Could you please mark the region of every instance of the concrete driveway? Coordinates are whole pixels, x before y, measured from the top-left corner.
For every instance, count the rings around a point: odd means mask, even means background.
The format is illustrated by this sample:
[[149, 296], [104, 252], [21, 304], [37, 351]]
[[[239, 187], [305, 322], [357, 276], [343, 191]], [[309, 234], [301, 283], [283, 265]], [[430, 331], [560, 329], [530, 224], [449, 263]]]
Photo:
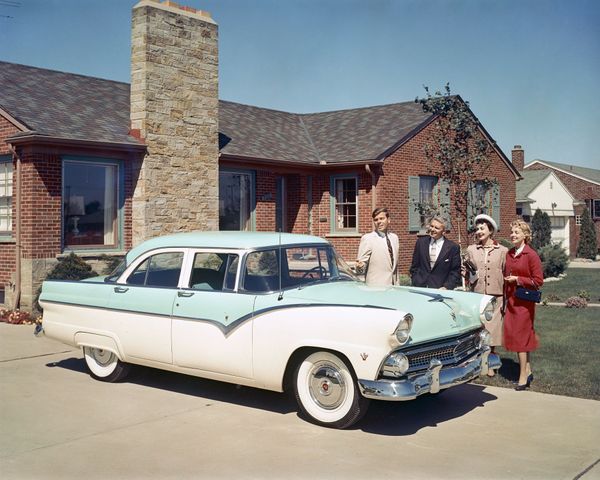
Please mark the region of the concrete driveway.
[[294, 402], [284, 395], [143, 368], [139, 368], [126, 383], [110, 384], [95, 381], [87, 375], [81, 353], [50, 340], [33, 338], [31, 326], [0, 325], [0, 475], [1, 479], [196, 478], [384, 479], [388, 478], [501, 479], [600, 479], [600, 402], [596, 401], [472, 385], [457, 387], [437, 396], [425, 396], [413, 402], [399, 403], [373, 402], [365, 419], [354, 430], [338, 431], [313, 426], [297, 416]]

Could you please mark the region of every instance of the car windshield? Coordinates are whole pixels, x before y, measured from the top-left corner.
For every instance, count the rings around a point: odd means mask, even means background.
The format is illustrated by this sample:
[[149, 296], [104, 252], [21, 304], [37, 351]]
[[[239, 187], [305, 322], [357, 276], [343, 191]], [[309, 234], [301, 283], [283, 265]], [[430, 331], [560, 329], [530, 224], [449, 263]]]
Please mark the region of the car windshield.
[[278, 248], [250, 252], [246, 257], [244, 272], [244, 287], [245, 291], [262, 292], [274, 291], [285, 288], [301, 287], [310, 284], [320, 282], [357, 280], [350, 268], [342, 258], [337, 254], [331, 245], [319, 245], [317, 246], [287, 246], [281, 248], [281, 263]]

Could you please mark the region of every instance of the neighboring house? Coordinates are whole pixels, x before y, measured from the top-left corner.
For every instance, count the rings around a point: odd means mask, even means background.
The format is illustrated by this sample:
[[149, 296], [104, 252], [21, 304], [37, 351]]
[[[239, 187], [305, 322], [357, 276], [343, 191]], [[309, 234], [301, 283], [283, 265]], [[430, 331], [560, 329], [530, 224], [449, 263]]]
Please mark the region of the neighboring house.
[[573, 208], [574, 198], [552, 170], [526, 170], [520, 173], [524, 180], [517, 182], [516, 195], [516, 211], [525, 221], [530, 222], [533, 215], [537, 209], [548, 214], [551, 222], [551, 238], [553, 242], [561, 245], [570, 254], [572, 250], [570, 246], [570, 226], [575, 217]]
[[[355, 259], [361, 235], [372, 230], [371, 211], [376, 206], [390, 207], [393, 229], [401, 239], [400, 271], [406, 273], [417, 235], [424, 234], [425, 220], [414, 207], [417, 203], [448, 204], [445, 186], [432, 175], [423, 149], [436, 120], [413, 102], [313, 114], [295, 114], [217, 100], [217, 26], [205, 12], [144, 0], [133, 8], [132, 85], [0, 61], [0, 303], [30, 308], [38, 286], [56, 260], [72, 250], [93, 263], [105, 254], [118, 255], [147, 238], [169, 232], [195, 230], [258, 230], [316, 234], [329, 239], [349, 262]], [[506, 227], [515, 212], [515, 180], [521, 176], [480, 124], [493, 150], [491, 165], [485, 175], [497, 180], [497, 185], [483, 192], [474, 177], [472, 186], [477, 195], [470, 216], [482, 211], [494, 216], [500, 226], [500, 235], [508, 236]], [[160, 34], [144, 35], [149, 30]]]
[[524, 174], [540, 171], [551, 171], [573, 198], [573, 212], [569, 225], [569, 245], [571, 256], [576, 254], [579, 237], [581, 215], [586, 205], [595, 225], [598, 246], [600, 250], [600, 170], [536, 159], [524, 167]]

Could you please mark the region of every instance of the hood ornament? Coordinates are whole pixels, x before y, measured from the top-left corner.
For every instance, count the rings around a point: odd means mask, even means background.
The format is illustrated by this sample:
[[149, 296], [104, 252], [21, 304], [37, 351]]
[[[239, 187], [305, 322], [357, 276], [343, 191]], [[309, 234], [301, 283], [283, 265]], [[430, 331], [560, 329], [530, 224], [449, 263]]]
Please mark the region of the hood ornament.
[[368, 354], [366, 353], [361, 353], [360, 356], [364, 362], [365, 361], [366, 361], [368, 357]]

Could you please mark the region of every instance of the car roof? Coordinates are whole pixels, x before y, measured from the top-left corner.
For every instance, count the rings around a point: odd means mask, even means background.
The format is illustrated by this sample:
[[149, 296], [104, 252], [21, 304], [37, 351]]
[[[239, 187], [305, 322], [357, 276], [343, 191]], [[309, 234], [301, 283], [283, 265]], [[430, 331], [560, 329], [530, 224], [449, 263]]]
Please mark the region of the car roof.
[[215, 248], [252, 249], [279, 245], [302, 244], [329, 244], [325, 239], [315, 236], [298, 234], [271, 232], [250, 232], [228, 231], [199, 231], [197, 232], [179, 233], [152, 238], [133, 248], [127, 255], [128, 260], [133, 260], [146, 251], [162, 248], [174, 248], [178, 247], [189, 248]]

